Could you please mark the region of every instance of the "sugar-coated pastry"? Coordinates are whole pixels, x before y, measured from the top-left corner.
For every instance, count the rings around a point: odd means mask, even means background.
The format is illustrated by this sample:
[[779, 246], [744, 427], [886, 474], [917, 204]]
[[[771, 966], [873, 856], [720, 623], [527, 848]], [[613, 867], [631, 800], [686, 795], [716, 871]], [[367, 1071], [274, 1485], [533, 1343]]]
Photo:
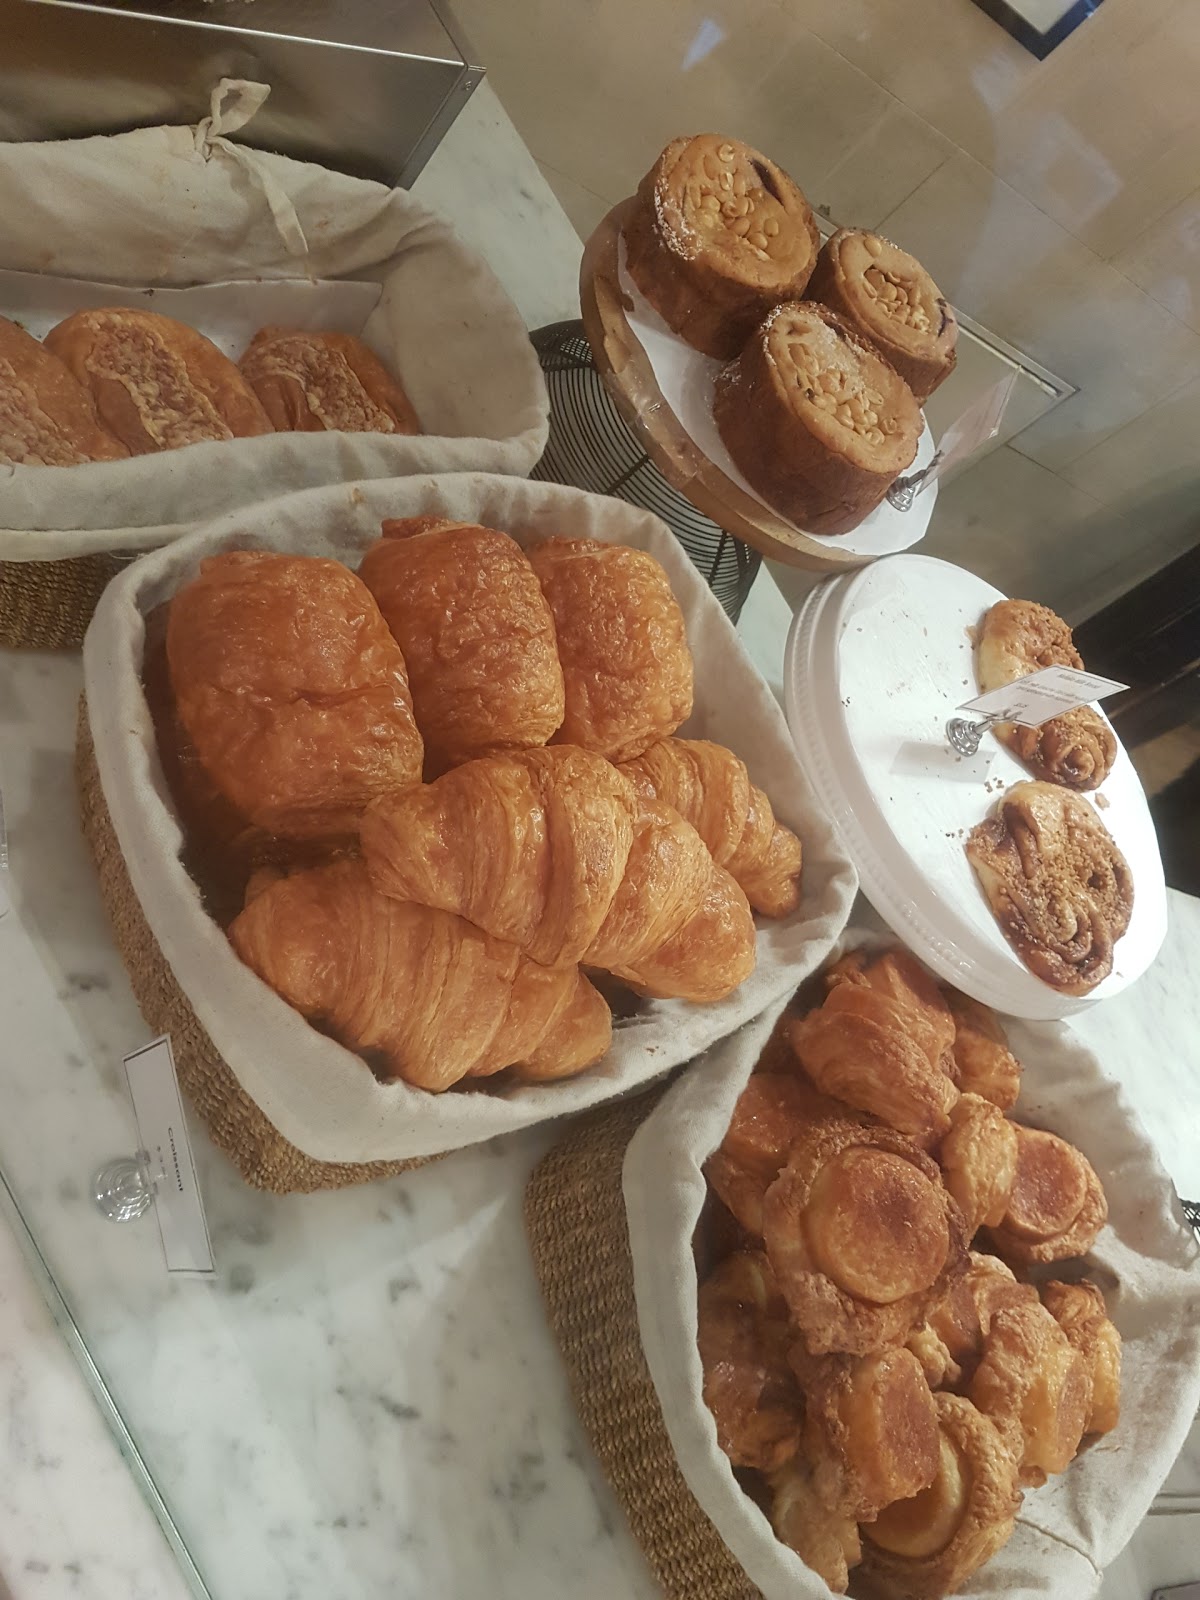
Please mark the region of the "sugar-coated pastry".
[[1088, 1362], [1092, 1381], [1091, 1402], [1084, 1430], [1085, 1434], [1104, 1434], [1116, 1427], [1120, 1414], [1120, 1384], [1122, 1345], [1120, 1334], [1109, 1317], [1102, 1292], [1094, 1283], [1084, 1280], [1078, 1283], [1048, 1282], [1042, 1287], [1042, 1303], [1055, 1319], [1071, 1344]]
[[840, 535], [852, 531], [876, 508], [895, 479], [913, 464], [923, 426], [920, 408], [898, 374], [835, 313], [811, 302], [795, 302], [777, 307], [748, 340], [740, 355], [717, 375], [713, 412], [718, 430], [736, 466], [764, 501], [802, 530], [819, 535]]
[[708, 355], [730, 360], [773, 306], [801, 296], [812, 272], [820, 241], [810, 205], [794, 182], [766, 156], [739, 141], [712, 133], [674, 139], [640, 183], [624, 228], [627, 270], [645, 297], [679, 336]]
[[971, 1250], [966, 1270], [928, 1310], [925, 1328], [941, 1345], [947, 1361], [958, 1369], [958, 1376], [947, 1381], [956, 1382], [971, 1375], [978, 1363], [994, 1315], [1002, 1308], [1036, 1302], [1038, 1293], [1029, 1285], [1019, 1282], [1010, 1268], [995, 1256]]
[[604, 1000], [575, 967], [545, 969], [456, 916], [388, 898], [373, 888], [362, 862], [345, 861], [254, 884], [245, 909], [230, 927], [229, 938], [241, 959], [284, 999], [347, 1046], [368, 1056], [382, 1075], [439, 1093], [466, 1077], [488, 1076], [509, 1067], [535, 1081], [574, 1074], [599, 1059], [609, 1047], [612, 1019]]
[[1091, 804], [1053, 783], [1022, 782], [1007, 790], [991, 817], [973, 827], [964, 847], [985, 896], [1006, 938], [1027, 967], [1050, 986], [1065, 994], [1087, 994], [1112, 972], [1115, 944], [1129, 928], [1135, 889], [1129, 865]]
[[825, 975], [825, 986], [830, 995], [840, 986], [849, 984], [875, 991], [889, 1002], [908, 1033], [917, 1041], [933, 1063], [938, 1064], [948, 1076], [954, 1077], [952, 1058], [955, 1029], [954, 1020], [942, 991], [927, 971], [911, 954], [900, 948], [891, 948], [875, 955], [861, 949], [846, 953]]
[[101, 426], [90, 394], [59, 358], [16, 323], [0, 317], [0, 465], [61, 466], [126, 458], [127, 449]]
[[936, 1153], [946, 1187], [963, 1213], [968, 1237], [972, 1237], [981, 1226], [999, 1226], [1005, 1215], [1016, 1173], [1018, 1154], [1018, 1137], [1014, 1127], [996, 1106], [976, 1094], [963, 1093], [950, 1112], [950, 1127], [940, 1142]]
[[810, 1355], [832, 1352], [863, 1354], [903, 1340], [967, 1264], [962, 1218], [941, 1182], [936, 1164], [910, 1141], [890, 1129], [831, 1120], [815, 1124], [793, 1145], [787, 1165], [767, 1191], [763, 1203], [763, 1241], [800, 1338]]
[[172, 600], [167, 629], [167, 651], [171, 682], [180, 719], [213, 783], [252, 824], [289, 838], [309, 838], [352, 833], [370, 799], [420, 783], [422, 756], [402, 656], [366, 586], [339, 562], [260, 551], [233, 551], [209, 558]]
[[363, 340], [345, 333], [265, 327], [256, 334], [240, 360], [240, 370], [253, 389], [276, 431], [349, 431], [409, 435], [421, 432], [412, 404], [400, 384]]
[[628, 761], [671, 733], [692, 713], [693, 667], [683, 617], [663, 567], [644, 551], [594, 540], [554, 538], [532, 547], [528, 554], [553, 615], [565, 688], [565, 715], [555, 741], [593, 750], [615, 762]]
[[1015, 1463], [993, 1423], [964, 1398], [941, 1393], [935, 1397], [940, 1433], [939, 1467], [933, 1483], [914, 1497], [893, 1503], [863, 1530], [861, 1588], [875, 1600], [936, 1600], [940, 1596], [960, 1593], [964, 1583], [1009, 1540], [1021, 1500]]
[[1018, 1465], [1021, 1483], [1037, 1486], [1066, 1468], [1078, 1449], [1091, 1408], [1092, 1377], [1089, 1362], [1071, 1343], [1052, 1315], [1034, 1298], [1029, 1303], [1001, 1307], [994, 1313], [968, 1393], [972, 1403], [995, 1423]]
[[641, 793], [669, 804], [696, 828], [717, 864], [726, 868], [745, 892], [754, 911], [777, 918], [794, 911], [800, 900], [802, 849], [798, 837], [776, 821], [770, 799], [751, 782], [746, 767], [732, 751], [709, 740], [661, 739], [622, 767]]
[[1008, 1047], [1007, 1037], [993, 1009], [947, 985], [942, 989], [956, 1026], [952, 1049], [958, 1084], [963, 1093], [973, 1093], [988, 1100], [1002, 1111], [1011, 1110], [1019, 1096], [1022, 1066]]
[[704, 1399], [716, 1422], [719, 1445], [734, 1465], [769, 1471], [782, 1466], [798, 1450], [804, 1418], [804, 1403], [787, 1359], [788, 1334], [787, 1309], [775, 1284], [769, 1262], [761, 1251], [741, 1250], [721, 1262], [698, 1289], [698, 1342], [704, 1373]]
[[767, 1190], [776, 1176], [757, 1166], [742, 1161], [719, 1148], [707, 1160], [704, 1167], [705, 1176], [711, 1192], [715, 1194], [746, 1236], [760, 1242], [763, 1235], [763, 1204]]
[[381, 540], [368, 550], [358, 570], [403, 651], [417, 720], [425, 744], [427, 777], [481, 755], [545, 744], [563, 722], [564, 693], [552, 615], [531, 566], [519, 545], [509, 535], [489, 528], [430, 517], [384, 521]]
[[1018, 1143], [1016, 1171], [1003, 1220], [990, 1231], [996, 1250], [1012, 1264], [1054, 1263], [1087, 1253], [1107, 1219], [1107, 1203], [1101, 1183], [1090, 1163], [1077, 1148], [1050, 1132], [1014, 1125]]
[[[1006, 600], [995, 603], [985, 615], [977, 637], [977, 672], [981, 691], [989, 692], [1043, 668], [1061, 666], [1083, 670], [1083, 661], [1075, 647], [1069, 625], [1049, 608], [1030, 601]], [[1038, 777], [1077, 790], [1095, 790], [1108, 777], [1117, 755], [1117, 740], [1110, 726], [1098, 712], [1085, 705], [1033, 728], [1002, 722], [993, 731]]]
[[841, 228], [823, 244], [805, 296], [839, 313], [898, 373], [921, 403], [950, 375], [956, 364], [957, 323], [953, 311], [921, 264], [890, 241], [872, 232]]
[[855, 1520], [849, 1515], [832, 1513], [816, 1489], [812, 1467], [802, 1453], [768, 1478], [771, 1494], [770, 1517], [775, 1536], [790, 1549], [837, 1594], [847, 1591], [850, 1570], [856, 1567], [861, 1559], [860, 1533]]
[[859, 1522], [870, 1522], [885, 1505], [913, 1496], [933, 1483], [939, 1464], [939, 1431], [935, 1403], [919, 1361], [909, 1350], [894, 1346], [862, 1357], [829, 1356], [802, 1372], [805, 1406], [805, 1450], [813, 1466], [816, 1491], [833, 1513], [849, 1515]]
[[185, 324], [154, 312], [126, 307], [78, 311], [53, 328], [44, 341], [47, 349], [62, 360], [93, 398], [102, 426], [136, 456], [201, 442], [253, 436], [273, 432], [272, 424], [254, 392], [236, 366], [209, 339]]

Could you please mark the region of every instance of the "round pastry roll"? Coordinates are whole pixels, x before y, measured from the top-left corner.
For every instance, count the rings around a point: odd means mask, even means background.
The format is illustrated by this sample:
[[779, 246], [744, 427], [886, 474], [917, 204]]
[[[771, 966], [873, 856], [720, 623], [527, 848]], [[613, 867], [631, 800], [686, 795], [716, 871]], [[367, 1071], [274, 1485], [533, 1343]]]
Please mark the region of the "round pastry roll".
[[[1064, 666], [1082, 670], [1084, 662], [1075, 647], [1070, 626], [1049, 608], [1026, 600], [1004, 600], [991, 607], [983, 619], [977, 642], [977, 673], [981, 690], [987, 693], [1046, 667]], [[1117, 738], [1103, 716], [1085, 705], [1030, 729], [1013, 723], [1000, 723], [994, 732], [1039, 777], [1078, 791], [1096, 790], [1110, 774], [1117, 755]]]
[[1119, 1420], [1122, 1341], [1119, 1332], [1108, 1316], [1103, 1295], [1097, 1285], [1084, 1280], [1075, 1284], [1053, 1281], [1046, 1283], [1042, 1290], [1042, 1303], [1055, 1319], [1074, 1348], [1081, 1353], [1089, 1365], [1092, 1384], [1091, 1401], [1084, 1430], [1086, 1434], [1103, 1434], [1112, 1430]]
[[1034, 1297], [1029, 1303], [1002, 1306], [993, 1316], [979, 1364], [968, 1388], [971, 1402], [994, 1422], [1018, 1464], [1021, 1483], [1036, 1486], [1045, 1482], [1047, 1476], [1064, 1471], [1078, 1450], [1091, 1409], [1092, 1379], [1089, 1361], [1071, 1343], [1052, 1315]]
[[950, 1113], [950, 1126], [936, 1153], [946, 1187], [963, 1213], [969, 1238], [982, 1226], [996, 1226], [1004, 1219], [1017, 1167], [1018, 1137], [1014, 1127], [997, 1107], [976, 1094], [962, 1094]]
[[831, 1119], [811, 1126], [793, 1146], [788, 1164], [764, 1194], [763, 1242], [796, 1328], [809, 1355], [839, 1352], [863, 1355], [904, 1339], [967, 1264], [962, 1217], [942, 1184], [935, 1162], [894, 1130]]
[[739, 142], [719, 135], [705, 134], [673, 140], [642, 180], [625, 224], [626, 261], [631, 278], [670, 327], [693, 347], [725, 361], [738, 354], [751, 332], [774, 306], [802, 295], [816, 259], [820, 239], [808, 201], [792, 180], [766, 156]]
[[822, 246], [806, 295], [840, 313], [857, 333], [884, 357], [908, 385], [918, 402], [923, 402], [954, 369], [958, 328], [954, 313], [925, 269], [910, 255], [874, 232], [840, 229]]
[[955, 1029], [952, 1051], [958, 1084], [962, 1092], [976, 1094], [988, 1100], [1002, 1111], [1011, 1110], [1019, 1096], [1022, 1066], [1008, 1047], [1007, 1037], [996, 1014], [992, 1009], [951, 987], [946, 987], [943, 992], [953, 1018]]
[[1049, 1263], [1083, 1255], [1091, 1248], [1107, 1218], [1107, 1203], [1099, 1178], [1085, 1156], [1070, 1143], [1049, 1132], [1013, 1124], [1017, 1139], [1016, 1168], [1003, 1219], [990, 1230], [994, 1245], [1003, 1258], [1018, 1264]]
[[754, 489], [782, 515], [812, 534], [837, 535], [852, 531], [879, 504], [892, 482], [913, 463], [924, 422], [914, 397], [897, 373], [836, 314], [817, 304], [798, 302], [778, 306], [750, 337], [740, 355], [717, 375], [713, 413], [719, 432], [736, 465]]
[[866, 1593], [904, 1600], [922, 1600], [959, 1591], [961, 1585], [1009, 1540], [1021, 1499], [1015, 1463], [995, 1425], [964, 1398], [942, 1393], [934, 1397], [939, 1429], [938, 1469], [931, 1484], [914, 1496], [885, 1508], [863, 1531], [861, 1580]]
[[1114, 945], [1128, 929], [1135, 895], [1131, 870], [1117, 845], [1090, 803], [1054, 784], [1029, 781], [1016, 784], [999, 800], [994, 814], [971, 829], [964, 848], [1001, 930], [1025, 965], [1052, 988], [1071, 995], [1088, 993], [1112, 973]]

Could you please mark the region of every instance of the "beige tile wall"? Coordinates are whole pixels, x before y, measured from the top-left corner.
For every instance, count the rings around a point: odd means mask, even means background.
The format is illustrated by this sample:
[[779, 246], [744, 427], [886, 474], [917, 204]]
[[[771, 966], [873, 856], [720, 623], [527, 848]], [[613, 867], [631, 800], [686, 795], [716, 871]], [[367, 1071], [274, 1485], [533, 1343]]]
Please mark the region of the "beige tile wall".
[[[881, 228], [921, 257], [956, 305], [1079, 391], [1048, 411], [1030, 394], [1013, 436], [943, 488], [926, 548], [972, 566], [1010, 592], [1034, 593], [1079, 618], [1195, 541], [1200, 514], [1200, 0], [1110, 0], [1044, 62], [1038, 63], [969, 0], [500, 0], [452, 0], [500, 95], [581, 234], [628, 193], [662, 144], [682, 130], [727, 129], [769, 150], [836, 221]], [[971, 365], [980, 383], [987, 377], [977, 353]]]

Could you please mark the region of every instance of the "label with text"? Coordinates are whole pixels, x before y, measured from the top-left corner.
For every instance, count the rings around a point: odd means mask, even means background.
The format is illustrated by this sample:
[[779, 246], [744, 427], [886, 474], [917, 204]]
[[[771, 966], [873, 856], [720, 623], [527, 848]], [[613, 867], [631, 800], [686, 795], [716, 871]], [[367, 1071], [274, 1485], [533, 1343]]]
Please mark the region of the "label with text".
[[958, 709], [1035, 728], [1053, 718], [1127, 688], [1126, 684], [1062, 665], [1042, 669], [961, 704]]
[[169, 1037], [163, 1036], [125, 1058], [124, 1065], [137, 1123], [141, 1148], [154, 1190], [155, 1210], [168, 1272], [184, 1274], [211, 1274], [215, 1267]]

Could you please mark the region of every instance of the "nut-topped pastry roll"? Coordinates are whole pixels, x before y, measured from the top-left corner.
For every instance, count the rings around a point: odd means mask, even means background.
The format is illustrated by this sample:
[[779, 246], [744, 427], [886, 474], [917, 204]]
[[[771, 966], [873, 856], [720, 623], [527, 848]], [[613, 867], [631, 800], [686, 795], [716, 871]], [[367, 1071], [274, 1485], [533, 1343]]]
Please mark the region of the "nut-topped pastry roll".
[[21, 327], [0, 316], [0, 465], [60, 466], [124, 458], [129, 451], [101, 427], [90, 395], [61, 361]]
[[890, 484], [913, 463], [922, 429], [921, 413], [911, 392], [892, 368], [834, 313], [816, 304], [798, 302], [777, 307], [753, 334], [739, 357], [717, 376], [713, 415], [731, 457], [749, 482], [777, 511], [811, 534], [844, 534], [858, 526], [883, 498]]
[[677, 335], [708, 355], [727, 360], [736, 355], [759, 322], [776, 305], [802, 295], [816, 260], [819, 238], [809, 204], [796, 184], [766, 156], [738, 141], [711, 133], [673, 140], [641, 182], [625, 230], [628, 271], [641, 291]]
[[274, 431], [268, 416], [239, 370], [212, 342], [191, 327], [160, 314], [134, 308], [106, 308], [76, 312], [46, 335], [45, 347], [62, 360], [94, 400], [101, 423], [134, 455], [166, 450], [200, 442], [258, 435]]
[[346, 431], [412, 435], [420, 431], [416, 413], [402, 386], [361, 338], [330, 331], [296, 331], [268, 326], [257, 333], [240, 360], [240, 370], [255, 391], [276, 431]]
[[857, 333], [884, 357], [909, 386], [918, 402], [923, 402], [954, 369], [958, 326], [953, 311], [926, 270], [910, 255], [875, 233], [841, 228], [823, 245], [807, 290], [807, 298], [821, 302], [844, 317]]

